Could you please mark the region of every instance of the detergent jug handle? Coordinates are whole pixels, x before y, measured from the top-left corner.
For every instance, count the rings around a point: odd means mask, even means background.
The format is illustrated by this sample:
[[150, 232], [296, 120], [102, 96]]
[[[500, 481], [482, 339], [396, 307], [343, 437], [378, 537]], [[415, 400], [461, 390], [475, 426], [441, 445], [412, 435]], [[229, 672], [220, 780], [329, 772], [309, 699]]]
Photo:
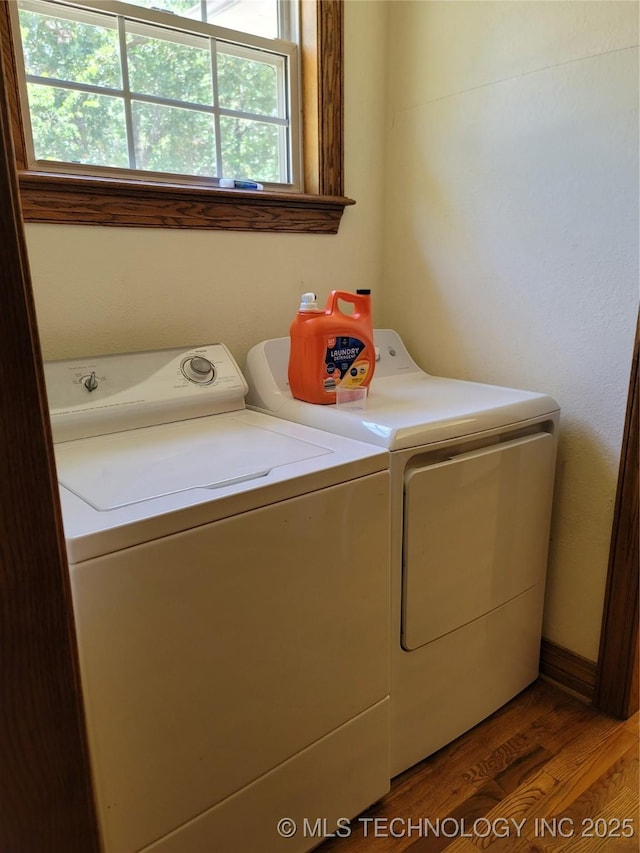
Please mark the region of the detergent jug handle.
[[326, 306], [325, 313], [329, 314], [337, 312], [341, 313], [338, 304], [339, 300], [353, 304], [355, 309], [353, 315], [354, 317], [369, 316], [370, 312], [370, 306], [369, 299], [371, 292], [369, 289], [358, 289], [355, 293], [337, 290], [330, 292]]

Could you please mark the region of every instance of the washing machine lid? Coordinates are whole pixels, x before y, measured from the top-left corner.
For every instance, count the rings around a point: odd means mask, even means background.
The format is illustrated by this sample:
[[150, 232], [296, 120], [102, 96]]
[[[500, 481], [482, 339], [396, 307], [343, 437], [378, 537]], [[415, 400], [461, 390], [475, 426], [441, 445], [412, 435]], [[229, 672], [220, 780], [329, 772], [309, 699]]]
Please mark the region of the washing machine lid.
[[82, 357], [44, 364], [68, 557], [75, 563], [295, 497], [389, 468], [388, 454], [384, 450], [245, 409], [246, 382], [229, 350], [221, 342], [173, 349]]
[[289, 346], [289, 338], [270, 340], [256, 346], [249, 353], [245, 373], [249, 386], [247, 402], [251, 408], [395, 451], [439, 441], [444, 441], [549, 415], [558, 411], [558, 404], [546, 394], [428, 375], [420, 369], [411, 358], [400, 337], [392, 330], [375, 330], [377, 356], [376, 373], [370, 387], [365, 409], [339, 407], [335, 405], [315, 405], [293, 399], [286, 380]]
[[248, 410], [196, 419], [55, 444], [56, 461], [67, 551], [70, 563], [77, 563], [243, 513], [372, 474], [389, 470], [389, 454], [380, 448]]
[[62, 443], [55, 446], [56, 462], [61, 484], [98, 511], [106, 511], [193, 489], [217, 490], [223, 487], [266, 477], [274, 468], [330, 454], [330, 449], [310, 442], [282, 435], [257, 425], [244, 422], [238, 417], [206, 417]]

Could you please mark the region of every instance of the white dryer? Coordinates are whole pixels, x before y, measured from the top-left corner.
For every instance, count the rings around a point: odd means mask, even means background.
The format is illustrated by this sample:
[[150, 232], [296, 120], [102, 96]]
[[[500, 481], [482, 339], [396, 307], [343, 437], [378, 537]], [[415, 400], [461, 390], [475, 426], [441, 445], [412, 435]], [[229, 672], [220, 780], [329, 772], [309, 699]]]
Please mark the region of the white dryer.
[[264, 341], [249, 352], [245, 374], [249, 383], [248, 406], [263, 412], [384, 447], [391, 451], [391, 626], [391, 769], [394, 776], [470, 729], [537, 678], [559, 414], [557, 402], [543, 394], [431, 376], [421, 370], [411, 358], [398, 334], [391, 330], [375, 330], [377, 366], [364, 409], [307, 404], [292, 398], [287, 382], [289, 338]]
[[45, 367], [70, 573], [94, 786], [104, 853], [254, 853], [258, 851], [306, 851], [318, 843], [316, 818], [328, 832], [340, 818], [352, 817], [388, 791], [389, 596], [388, 583], [389, 454], [383, 449], [244, 410], [245, 380], [223, 344], [50, 362]]

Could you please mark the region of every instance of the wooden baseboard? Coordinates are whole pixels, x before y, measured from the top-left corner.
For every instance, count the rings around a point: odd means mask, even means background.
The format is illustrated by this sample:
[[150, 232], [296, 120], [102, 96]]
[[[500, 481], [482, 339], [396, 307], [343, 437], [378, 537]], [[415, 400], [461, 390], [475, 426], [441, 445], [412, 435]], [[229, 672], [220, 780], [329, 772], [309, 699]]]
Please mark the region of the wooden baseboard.
[[557, 684], [577, 694], [591, 703], [594, 696], [597, 666], [595, 662], [590, 661], [577, 654], [543, 638], [541, 644], [540, 673]]

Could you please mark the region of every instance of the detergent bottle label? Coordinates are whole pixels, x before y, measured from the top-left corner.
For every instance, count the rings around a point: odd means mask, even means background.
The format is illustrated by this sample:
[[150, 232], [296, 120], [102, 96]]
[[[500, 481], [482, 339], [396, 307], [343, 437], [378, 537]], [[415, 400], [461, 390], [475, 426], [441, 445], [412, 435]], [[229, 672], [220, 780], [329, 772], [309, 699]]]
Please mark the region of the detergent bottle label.
[[364, 342], [355, 337], [347, 336], [328, 336], [326, 342], [326, 347], [324, 361], [325, 368], [324, 387], [325, 391], [330, 392], [335, 391], [338, 385], [345, 387], [356, 387], [365, 384], [371, 369], [370, 355]]

